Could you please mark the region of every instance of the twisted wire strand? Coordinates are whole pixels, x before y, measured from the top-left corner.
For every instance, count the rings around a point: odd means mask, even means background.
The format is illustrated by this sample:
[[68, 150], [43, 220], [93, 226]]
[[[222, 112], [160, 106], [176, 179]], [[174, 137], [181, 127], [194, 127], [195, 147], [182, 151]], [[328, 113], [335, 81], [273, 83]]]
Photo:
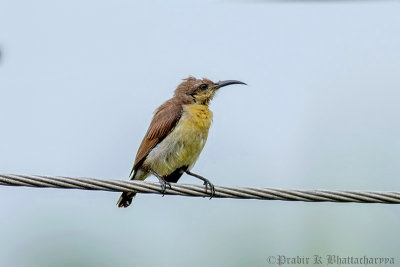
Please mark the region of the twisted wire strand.
[[[368, 203], [400, 204], [400, 192], [359, 191], [306, 190], [292, 189], [259, 188], [245, 187], [235, 187], [215, 186], [215, 194], [212, 198], [225, 198], [248, 199], [298, 201], [313, 202], [345, 202]], [[83, 190], [97, 190], [118, 192], [127, 191], [133, 191], [139, 193], [162, 194], [162, 189], [159, 183], [136, 181], [110, 180], [87, 178], [77, 178], [58, 176], [26, 175], [8, 174], [0, 174], [0, 185], [11, 186], [23, 186], [45, 188], [80, 189]], [[209, 197], [210, 192], [206, 192], [205, 186], [172, 183], [171, 188], [167, 187], [165, 195], [176, 195], [198, 197]]]

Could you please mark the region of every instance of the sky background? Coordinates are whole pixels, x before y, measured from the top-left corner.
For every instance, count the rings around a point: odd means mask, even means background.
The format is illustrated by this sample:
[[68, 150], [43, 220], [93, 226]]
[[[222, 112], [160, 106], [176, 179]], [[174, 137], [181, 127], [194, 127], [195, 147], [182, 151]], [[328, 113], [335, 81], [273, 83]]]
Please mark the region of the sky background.
[[[248, 86], [232, 86], [222, 89], [211, 104], [214, 120], [207, 143], [193, 171], [207, 177], [216, 185], [312, 189], [377, 190], [400, 191], [400, 33], [400, 2], [396, 1], [186, 1], [24, 1], [2, 1], [0, 5], [0, 126], [0, 173], [55, 175], [121, 179], [127, 179], [138, 147], [151, 119], [153, 110], [169, 98], [182, 79], [190, 75], [218, 80], [234, 79], [246, 82]], [[139, 195], [128, 209], [118, 209], [115, 204], [120, 193], [10, 187], [0, 187], [0, 266], [267, 266], [267, 256], [283, 255], [293, 257], [332, 254], [342, 256], [394, 257], [399, 265], [400, 230], [400, 206], [375, 204], [317, 203], [197, 198], [153, 195]], [[179, 182], [201, 184], [195, 179], [185, 176]]]

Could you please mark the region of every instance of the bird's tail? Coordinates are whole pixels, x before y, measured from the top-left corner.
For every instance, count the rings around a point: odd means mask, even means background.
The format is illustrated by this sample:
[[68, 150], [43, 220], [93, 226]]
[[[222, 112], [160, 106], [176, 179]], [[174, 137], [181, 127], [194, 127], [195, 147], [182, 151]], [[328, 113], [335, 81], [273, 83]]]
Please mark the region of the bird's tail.
[[120, 197], [117, 203], [117, 206], [120, 208], [125, 208], [129, 206], [132, 202], [132, 201], [136, 194], [136, 192], [123, 192]]
[[[117, 206], [120, 208], [125, 208], [129, 206], [132, 202], [133, 198], [135, 197], [137, 193], [135, 192], [123, 192], [120, 197], [117, 203]], [[144, 180], [148, 175], [149, 177], [149, 172], [143, 170], [139, 168], [133, 168], [129, 176], [131, 180]]]
[[[136, 195], [136, 193], [134, 192], [123, 192], [117, 202], [117, 206], [120, 208], [126, 208], [131, 204], [133, 199]], [[129, 176], [132, 181], [135, 178], [136, 174], [135, 168], [132, 168], [132, 169]]]

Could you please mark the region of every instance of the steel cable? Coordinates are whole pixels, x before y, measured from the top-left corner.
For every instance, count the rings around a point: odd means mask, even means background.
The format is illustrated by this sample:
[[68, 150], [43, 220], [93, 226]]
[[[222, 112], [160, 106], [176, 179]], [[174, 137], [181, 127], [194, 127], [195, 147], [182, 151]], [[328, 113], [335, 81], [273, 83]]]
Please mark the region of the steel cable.
[[[298, 201], [313, 202], [343, 202], [374, 203], [400, 204], [400, 192], [359, 191], [319, 190], [282, 189], [266, 188], [238, 187], [215, 186], [215, 194], [212, 198], [225, 198], [248, 199]], [[159, 183], [136, 181], [128, 181], [107, 179], [77, 178], [58, 176], [24, 175], [8, 174], [0, 174], [0, 185], [11, 186], [22, 186], [46, 188], [54, 188], [109, 191], [117, 192], [128, 191], [133, 191], [139, 193], [162, 194], [162, 189]], [[171, 188], [167, 187], [165, 195], [176, 195], [198, 197], [209, 197], [210, 192], [206, 192], [205, 186], [172, 183]]]

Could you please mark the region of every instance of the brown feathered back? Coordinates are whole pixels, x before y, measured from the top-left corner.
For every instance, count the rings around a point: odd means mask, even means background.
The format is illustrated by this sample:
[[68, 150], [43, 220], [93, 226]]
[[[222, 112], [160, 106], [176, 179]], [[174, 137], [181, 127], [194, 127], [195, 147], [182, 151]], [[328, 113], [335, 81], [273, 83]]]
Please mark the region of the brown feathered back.
[[137, 153], [134, 165], [131, 172], [130, 176], [132, 179], [132, 173], [140, 167], [147, 156], [152, 149], [166, 137], [173, 129], [181, 117], [183, 110], [182, 104], [191, 103], [192, 99], [185, 97], [174, 97], [167, 101], [156, 110], [150, 125], [146, 134], [142, 141]]

